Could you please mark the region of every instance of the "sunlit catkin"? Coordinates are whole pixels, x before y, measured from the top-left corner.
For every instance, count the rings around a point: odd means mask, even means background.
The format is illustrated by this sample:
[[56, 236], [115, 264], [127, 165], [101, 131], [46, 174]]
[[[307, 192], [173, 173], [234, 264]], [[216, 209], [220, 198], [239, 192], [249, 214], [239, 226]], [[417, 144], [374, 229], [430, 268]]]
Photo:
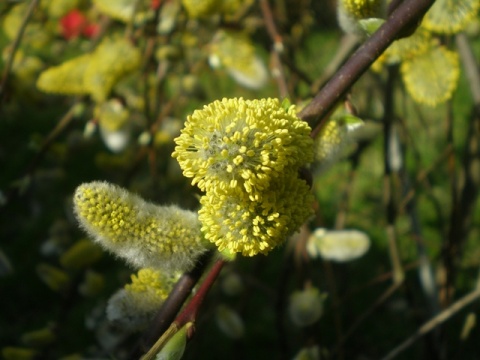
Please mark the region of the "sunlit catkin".
[[196, 213], [184, 210], [174, 206], [159, 206], [145, 201], [139, 197], [117, 186], [104, 182], [98, 182], [84, 183], [76, 189], [74, 197], [74, 209], [81, 226], [89, 233], [91, 237], [105, 248], [134, 266], [139, 267], [150, 267], [168, 270], [185, 270], [190, 268], [198, 257], [207, 249], [200, 232], [200, 224]]

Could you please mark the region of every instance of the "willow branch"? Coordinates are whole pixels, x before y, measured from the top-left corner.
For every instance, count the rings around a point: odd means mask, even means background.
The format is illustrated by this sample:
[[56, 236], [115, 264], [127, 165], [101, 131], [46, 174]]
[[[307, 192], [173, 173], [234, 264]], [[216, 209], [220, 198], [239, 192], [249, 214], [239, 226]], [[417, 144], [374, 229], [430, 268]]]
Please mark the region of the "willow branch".
[[386, 21], [350, 58], [321, 90], [317, 94], [313, 100], [299, 113], [299, 117], [308, 122], [313, 130], [312, 135], [315, 136], [328, 114], [332, 111], [334, 107], [346, 94], [350, 88], [370, 66], [387, 48], [392, 42], [418, 26], [419, 21], [434, 2], [436, 0], [405, 0], [393, 11]]
[[161, 335], [155, 343], [145, 355], [141, 357], [141, 360], [152, 360], [174, 334], [185, 325], [188, 323], [195, 323], [198, 312], [205, 298], [221, 271], [226, 261], [221, 259], [216, 261], [202, 282], [198, 290], [190, 301], [182, 311], [175, 319], [165, 332]]
[[283, 43], [282, 38], [277, 29], [274, 21], [273, 16], [268, 0], [260, 0], [260, 6], [263, 16], [268, 34], [274, 43], [274, 48], [279, 50], [283, 48]]
[[337, 49], [335, 54], [327, 66], [323, 70], [322, 75], [311, 84], [311, 91], [313, 95], [318, 92], [328, 79], [330, 79], [345, 61], [353, 52], [358, 45], [360, 41], [359, 37], [357, 35], [349, 34], [345, 34], [340, 41], [340, 45]]
[[151, 326], [144, 339], [143, 343], [139, 348], [135, 349], [135, 353], [130, 357], [133, 359], [138, 359], [140, 354], [145, 353], [150, 347], [169, 327], [174, 320], [178, 312], [190, 294], [193, 288], [201, 277], [207, 266], [212, 255], [212, 253], [208, 252], [200, 259], [192, 270], [186, 273], [180, 278], [171, 292], [159, 310]]

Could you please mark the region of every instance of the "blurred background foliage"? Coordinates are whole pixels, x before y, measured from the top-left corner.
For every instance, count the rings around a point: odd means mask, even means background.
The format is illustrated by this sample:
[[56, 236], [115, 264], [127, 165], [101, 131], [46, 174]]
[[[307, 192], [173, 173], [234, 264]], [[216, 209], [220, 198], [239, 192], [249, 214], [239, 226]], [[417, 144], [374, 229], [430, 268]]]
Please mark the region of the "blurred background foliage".
[[[269, 1], [280, 38], [274, 39], [267, 30], [263, 2], [232, 2], [234, 11], [196, 16], [188, 11], [188, 1], [119, 1], [136, 5], [137, 19], [130, 12], [122, 18], [111, 9], [113, 1], [53, 1], [39, 1], [28, 21], [6, 83], [2, 83], [0, 110], [0, 292], [2, 300], [0, 315], [0, 345], [5, 359], [100, 359], [127, 359], [141, 334], [126, 334], [111, 327], [105, 319], [105, 306], [110, 296], [128, 281], [132, 270], [106, 253], [98, 255], [92, 247], [79, 254], [80, 260], [64, 259], [69, 249], [85, 239], [72, 214], [72, 193], [80, 183], [103, 179], [127, 188], [158, 204], [176, 204], [195, 210], [199, 198], [172, 158], [173, 141], [188, 114], [213, 100], [229, 97], [259, 98], [288, 96], [293, 104], [304, 105], [330, 75], [325, 70], [339, 68], [333, 61], [337, 52], [345, 47], [345, 36], [337, 25], [335, 1]], [[294, 358], [303, 347], [318, 346], [315, 358], [379, 359], [434, 315], [477, 287], [480, 261], [480, 207], [475, 200], [478, 195], [479, 152], [464, 160], [470, 142], [479, 142], [478, 104], [471, 92], [472, 80], [461, 66], [458, 84], [450, 100], [432, 107], [415, 102], [405, 90], [396, 64], [388, 69], [366, 73], [352, 88], [349, 99], [366, 124], [335, 164], [314, 173], [313, 191], [317, 199], [316, 216], [303, 232], [267, 257], [239, 258], [225, 269], [204, 306], [193, 341], [187, 345], [185, 359]], [[139, 64], [117, 79], [110, 90], [98, 85], [109, 97], [103, 101], [89, 95], [87, 90], [61, 92], [73, 82], [81, 83], [81, 76], [69, 68], [67, 81], [51, 79], [46, 93], [35, 86], [41, 73], [95, 49], [103, 39], [115, 36], [128, 40], [140, 55]], [[402, 358], [479, 358], [477, 340], [480, 334], [477, 326], [471, 325], [479, 309], [475, 303], [412, 346]], [[364, 256], [343, 264], [311, 257], [305, 251], [305, 240], [316, 227], [332, 229], [358, 229], [368, 234], [372, 245]], [[20, 24], [32, 2], [5, 1], [0, 4], [1, 71], [4, 75]], [[315, 323], [297, 327], [287, 313], [292, 292], [313, 287], [328, 296], [322, 301], [323, 315]], [[242, 53], [221, 54], [221, 38], [230, 34], [245, 36], [246, 45], [232, 44], [257, 57], [268, 76], [263, 83], [246, 86], [238, 76], [261, 78], [258, 68], [245, 70], [234, 62]], [[238, 337], [219, 326], [217, 309], [222, 303], [239, 315], [245, 331]], [[478, 14], [464, 31], [478, 65], [480, 50]], [[461, 195], [467, 170], [478, 171], [469, 194], [473, 204], [462, 213]], [[401, 165], [389, 174], [385, 170], [385, 146], [396, 146]], [[393, 138], [385, 139], [385, 92], [392, 92], [394, 107], [389, 114]], [[431, 271], [434, 277], [434, 298], [428, 297], [420, 269]], [[437, 40], [456, 53], [455, 35], [435, 35]], [[392, 239], [396, 245], [404, 279], [391, 264]], [[460, 239], [450, 232], [466, 217], [471, 221]], [[112, 130], [98, 108], [108, 103], [115, 125]], [[129, 112], [126, 121], [115, 123], [122, 110]], [[44, 328], [44, 335], [31, 333]], [[283, 53], [274, 50], [282, 43]]]

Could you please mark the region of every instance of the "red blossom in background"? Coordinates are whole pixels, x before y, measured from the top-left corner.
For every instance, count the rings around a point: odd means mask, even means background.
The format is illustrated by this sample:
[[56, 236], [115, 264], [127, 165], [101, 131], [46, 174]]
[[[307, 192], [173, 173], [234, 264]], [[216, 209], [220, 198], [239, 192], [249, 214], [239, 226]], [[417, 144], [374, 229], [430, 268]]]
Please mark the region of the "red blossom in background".
[[161, 3], [161, 0], [151, 0], [151, 4], [150, 5], [151, 9], [155, 10], [159, 8]]
[[90, 23], [84, 28], [82, 33], [85, 37], [89, 38], [93, 38], [97, 34], [99, 30], [99, 26], [98, 24]]
[[76, 9], [71, 11], [61, 18], [60, 22], [62, 30], [62, 34], [64, 38], [68, 40], [82, 35], [88, 38], [91, 38], [97, 34], [99, 29], [98, 25], [93, 23], [89, 23], [87, 19], [83, 13]]

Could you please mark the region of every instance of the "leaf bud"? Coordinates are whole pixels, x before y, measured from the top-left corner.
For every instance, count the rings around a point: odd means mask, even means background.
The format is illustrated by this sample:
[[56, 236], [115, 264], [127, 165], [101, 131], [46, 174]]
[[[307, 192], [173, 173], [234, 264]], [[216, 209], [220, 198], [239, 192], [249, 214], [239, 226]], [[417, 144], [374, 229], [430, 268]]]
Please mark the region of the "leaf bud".
[[313, 286], [304, 290], [295, 292], [290, 296], [289, 311], [290, 318], [294, 324], [300, 327], [310, 326], [320, 319], [323, 313], [323, 306], [326, 296], [325, 294], [321, 294], [319, 290]]
[[215, 317], [217, 325], [221, 329], [224, 334], [233, 339], [239, 339], [243, 337], [245, 332], [244, 323], [238, 313], [226, 305], [222, 304], [216, 307]]
[[64, 268], [69, 269], [79, 269], [87, 267], [91, 265], [97, 261], [101, 258], [102, 254], [100, 247], [88, 239], [81, 239], [71, 246], [65, 253], [61, 255], [60, 259], [60, 263]]
[[70, 284], [70, 278], [68, 274], [64, 271], [54, 266], [44, 263], [40, 263], [36, 268], [37, 273], [41, 279], [48, 287], [54, 291], [59, 292], [65, 292]]
[[51, 326], [46, 327], [33, 331], [28, 332], [22, 335], [21, 338], [22, 343], [28, 346], [39, 347], [51, 344], [56, 340], [56, 336]]

